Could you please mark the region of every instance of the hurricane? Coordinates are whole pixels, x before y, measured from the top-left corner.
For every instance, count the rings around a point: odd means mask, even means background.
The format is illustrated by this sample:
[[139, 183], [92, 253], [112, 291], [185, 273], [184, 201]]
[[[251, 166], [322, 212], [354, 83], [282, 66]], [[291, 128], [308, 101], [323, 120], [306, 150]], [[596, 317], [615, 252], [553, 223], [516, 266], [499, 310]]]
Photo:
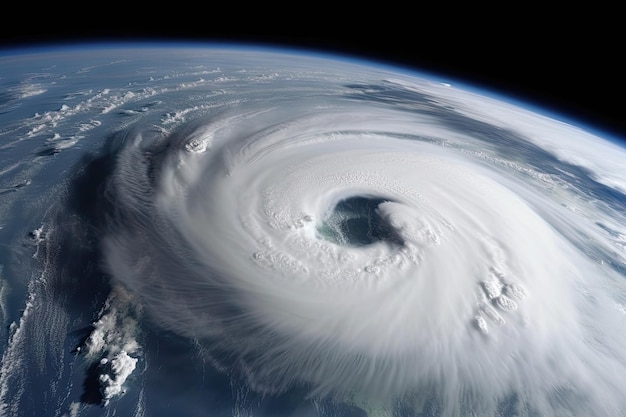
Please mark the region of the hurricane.
[[[135, 370], [141, 343], [123, 344], [134, 337], [113, 329], [152, 327], [193, 345], [200, 361], [261, 398], [299, 391], [304, 402], [353, 404], [370, 415], [469, 416], [625, 416], [626, 402], [623, 380], [626, 370], [626, 266], [624, 149], [580, 129], [501, 100], [434, 80], [376, 68], [330, 64], [318, 58], [294, 68], [257, 57], [272, 73], [249, 70], [254, 61], [224, 65], [217, 54], [219, 69], [185, 70], [195, 83], [185, 80], [163, 90], [147, 87], [122, 96], [101, 147], [77, 165], [68, 194], [90, 193], [90, 213], [81, 224], [97, 242], [97, 265], [112, 289], [98, 320], [82, 349], [101, 352], [103, 344], [118, 343], [98, 369], [108, 365], [101, 395], [107, 400], [122, 392], [119, 386]], [[117, 385], [114, 370], [132, 365]], [[102, 319], [113, 310], [117, 323]]]

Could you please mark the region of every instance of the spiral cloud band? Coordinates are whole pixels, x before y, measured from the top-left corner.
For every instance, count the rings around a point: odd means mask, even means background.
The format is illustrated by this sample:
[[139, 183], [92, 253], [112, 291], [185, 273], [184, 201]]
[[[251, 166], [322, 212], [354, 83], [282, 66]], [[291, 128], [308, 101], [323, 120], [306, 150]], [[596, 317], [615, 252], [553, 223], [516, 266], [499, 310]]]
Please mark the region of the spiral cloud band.
[[[240, 378], [259, 392], [271, 394], [302, 387], [313, 398], [339, 398], [386, 408], [402, 403], [421, 413], [436, 404], [438, 415], [500, 415], [504, 406], [520, 415], [624, 415], [626, 395], [618, 382], [626, 375], [626, 321], [623, 312], [624, 277], [618, 273], [615, 249], [590, 217], [611, 215], [623, 195], [619, 194], [602, 209], [595, 205], [583, 180], [599, 189], [609, 189], [577, 165], [563, 162], [515, 127], [497, 123], [499, 107], [487, 100], [482, 108], [455, 110], [449, 87], [425, 84], [422, 89], [392, 80], [378, 84], [335, 85], [327, 90], [302, 86], [297, 95], [273, 91], [277, 98], [258, 93], [259, 98], [229, 102], [206, 111], [170, 132], [145, 125], [126, 129], [116, 151], [116, 165], [106, 190], [116, 208], [105, 244], [106, 266], [114, 279], [136, 293], [152, 320], [165, 328], [198, 341], [216, 365]], [[532, 136], [545, 120], [536, 115], [528, 134]]]

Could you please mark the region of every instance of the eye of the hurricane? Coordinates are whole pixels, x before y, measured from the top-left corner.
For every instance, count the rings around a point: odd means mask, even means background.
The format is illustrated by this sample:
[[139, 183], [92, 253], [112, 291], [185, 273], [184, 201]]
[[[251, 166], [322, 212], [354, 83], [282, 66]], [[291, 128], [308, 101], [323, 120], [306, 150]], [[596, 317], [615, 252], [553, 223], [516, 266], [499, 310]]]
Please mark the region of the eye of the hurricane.
[[380, 204], [391, 201], [383, 198], [367, 196], [355, 196], [340, 201], [328, 213], [317, 228], [318, 236], [323, 239], [342, 246], [360, 247], [370, 245], [380, 241], [386, 241], [401, 244], [401, 240], [393, 230], [379, 214], [378, 208]]

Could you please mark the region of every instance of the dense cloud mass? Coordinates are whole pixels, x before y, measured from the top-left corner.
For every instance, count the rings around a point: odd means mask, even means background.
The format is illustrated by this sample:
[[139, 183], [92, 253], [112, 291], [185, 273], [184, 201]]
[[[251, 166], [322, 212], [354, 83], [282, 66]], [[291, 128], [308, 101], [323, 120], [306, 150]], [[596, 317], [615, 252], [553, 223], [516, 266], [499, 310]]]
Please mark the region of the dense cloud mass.
[[[569, 240], [567, 233], [599, 234], [559, 202], [583, 198], [589, 190], [569, 190], [563, 186], [564, 174], [537, 171], [531, 164], [555, 157], [528, 142], [524, 132], [500, 127], [448, 108], [434, 96], [407, 85], [383, 80], [377, 85], [353, 84], [334, 94], [311, 93], [279, 95], [275, 103], [251, 101], [195, 120], [172, 133], [131, 131], [126, 138], [110, 188], [118, 208], [116, 232], [107, 237], [106, 260], [110, 273], [142, 298], [154, 319], [170, 330], [202, 341], [223, 367], [243, 374], [255, 389], [274, 394], [301, 385], [313, 396], [356, 396], [378, 403], [435, 401], [444, 415], [459, 415], [470, 409], [484, 416], [504, 405], [541, 414], [571, 414], [582, 408], [591, 413], [614, 415], [626, 405], [618, 380], [626, 369], [624, 316], [615, 305], [611, 271], [584, 252], [591, 242]], [[512, 145], [528, 146], [527, 155], [520, 155]], [[489, 113], [490, 101], [481, 111]]]
[[[148, 86], [102, 89], [77, 105], [60, 107], [57, 112], [38, 114], [25, 133], [35, 136], [73, 117], [81, 121], [74, 135], [53, 135], [39, 152], [41, 158], [74, 149], [90, 131], [105, 131], [93, 154], [76, 162], [76, 171], [67, 174], [68, 189], [52, 208], [54, 226], [37, 229], [32, 238], [58, 270], [29, 289], [28, 306], [9, 338], [3, 361], [43, 330], [29, 330], [29, 316], [40, 310], [49, 282], [65, 283], [64, 250], [51, 250], [47, 242], [62, 242], [64, 248], [94, 246], [87, 265], [106, 277], [90, 332], [80, 346], [100, 394], [70, 405], [68, 415], [80, 415], [84, 402], [113, 405], [135, 378], [147, 377], [167, 356], [145, 340], [163, 331], [163, 347], [173, 335], [193, 348], [198, 362], [228, 376], [233, 391], [266, 398], [296, 392], [322, 416], [343, 415], [327, 404], [347, 404], [371, 415], [468, 416], [625, 416], [626, 402], [622, 381], [626, 374], [625, 157], [624, 149], [574, 127], [512, 105], [428, 79], [352, 63], [256, 52], [243, 58], [226, 50], [201, 55], [159, 76], [160, 59], [136, 72], [149, 74]], [[150, 414], [149, 395], [142, 389], [135, 415]], [[44, 85], [23, 88], [24, 93], [45, 94]], [[7, 368], [0, 386], [20, 376]], [[6, 410], [18, 403], [10, 401], [0, 392]], [[156, 381], [169, 378], [166, 371], [158, 370]]]

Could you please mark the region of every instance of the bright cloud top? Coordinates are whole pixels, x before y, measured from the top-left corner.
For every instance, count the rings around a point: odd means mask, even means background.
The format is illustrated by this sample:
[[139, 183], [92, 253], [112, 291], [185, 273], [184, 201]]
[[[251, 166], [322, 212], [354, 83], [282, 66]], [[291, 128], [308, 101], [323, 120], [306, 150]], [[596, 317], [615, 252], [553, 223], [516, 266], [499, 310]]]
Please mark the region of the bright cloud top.
[[[202, 342], [216, 364], [244, 379], [258, 391], [272, 393], [303, 386], [312, 397], [365, 398], [367, 403], [389, 408], [401, 401], [418, 412], [435, 403], [442, 415], [494, 415], [503, 407], [512, 407], [524, 415], [617, 415], [626, 408], [626, 396], [619, 382], [626, 371], [626, 318], [619, 307], [624, 291], [623, 277], [593, 253], [606, 253], [619, 263], [622, 258], [590, 218], [607, 219], [614, 205], [602, 211], [576, 183], [531, 161], [553, 155], [524, 138], [522, 127], [509, 130], [488, 123], [491, 101], [474, 111], [485, 115], [478, 118], [449, 109], [449, 98], [424, 95], [397, 100], [418, 90], [385, 82], [378, 92], [356, 88], [338, 93], [288, 97], [268, 103], [261, 100], [230, 106], [186, 124], [173, 133], [144, 128], [126, 131], [108, 192], [118, 208], [105, 246], [108, 269], [117, 280], [138, 295], [153, 320], [168, 329]], [[503, 155], [507, 140], [520, 144], [525, 151]]]

